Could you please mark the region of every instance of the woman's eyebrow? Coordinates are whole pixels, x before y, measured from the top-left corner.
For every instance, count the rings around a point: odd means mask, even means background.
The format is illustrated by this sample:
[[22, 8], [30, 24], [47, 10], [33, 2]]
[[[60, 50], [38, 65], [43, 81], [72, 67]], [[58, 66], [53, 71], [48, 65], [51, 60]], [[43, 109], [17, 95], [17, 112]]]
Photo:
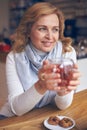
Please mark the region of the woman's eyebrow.
[[[46, 25], [41, 24], [43, 25], [41, 25], [37, 24], [37, 27], [49, 27]], [[55, 27], [58, 28], [60, 27], [55, 25], [52, 27], [55, 28]]]

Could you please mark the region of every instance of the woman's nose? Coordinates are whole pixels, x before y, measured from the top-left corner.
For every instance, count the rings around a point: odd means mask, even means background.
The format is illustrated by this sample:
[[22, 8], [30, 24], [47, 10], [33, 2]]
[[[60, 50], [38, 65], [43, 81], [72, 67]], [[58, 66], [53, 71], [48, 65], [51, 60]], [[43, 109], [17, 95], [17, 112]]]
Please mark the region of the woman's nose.
[[54, 36], [53, 35], [51, 31], [47, 31], [46, 36], [49, 40], [50, 39]]

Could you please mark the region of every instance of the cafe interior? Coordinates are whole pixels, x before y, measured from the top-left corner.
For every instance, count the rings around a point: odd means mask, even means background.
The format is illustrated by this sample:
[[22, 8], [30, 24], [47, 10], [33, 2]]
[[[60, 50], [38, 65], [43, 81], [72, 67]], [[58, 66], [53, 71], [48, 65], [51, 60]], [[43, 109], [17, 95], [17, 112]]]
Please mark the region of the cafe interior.
[[[80, 85], [78, 85], [78, 87], [76, 91], [76, 98], [75, 96], [76, 101], [73, 101], [76, 103], [77, 100], [80, 103], [75, 104], [70, 108], [63, 113], [61, 112], [58, 113], [60, 114], [64, 114], [70, 116], [75, 119], [77, 124], [76, 125], [72, 130], [87, 130], [87, 82], [87, 56], [87, 0], [1, 0], [3, 1], [0, 0], [0, 108], [6, 99], [8, 94], [7, 91], [6, 79], [5, 74], [5, 69], [6, 57], [7, 55], [10, 51], [13, 43], [12, 39], [16, 29], [26, 9], [35, 3], [40, 2], [50, 2], [56, 6], [61, 9], [64, 14], [65, 18], [65, 28], [64, 33], [65, 37], [71, 37], [73, 41], [72, 45], [75, 49], [77, 54], [77, 62], [79, 69], [81, 73], [80, 81]], [[45, 117], [46, 117], [53, 113], [56, 114], [59, 112], [54, 107], [52, 108], [43, 108], [44, 111], [47, 112], [47, 114], [43, 115], [41, 110], [37, 111], [38, 114], [34, 114], [36, 113], [33, 111], [33, 115], [38, 117], [33, 118], [32, 114], [28, 115], [25, 115], [24, 120], [23, 117], [18, 117], [16, 121], [16, 119], [14, 118], [12, 118], [14, 122], [14, 124], [11, 119], [10, 119], [6, 121], [2, 121], [0, 126], [0, 130], [4, 129], [7, 130], [47, 130], [47, 128], [46, 128], [41, 124]], [[80, 113], [84, 112], [78, 120], [77, 117], [75, 117], [79, 115], [74, 116], [75, 112], [76, 113], [82, 114]], [[40, 112], [41, 116], [41, 117], [37, 115], [39, 114]], [[81, 106], [80, 102], [80, 101], [83, 102]], [[32, 121], [34, 122], [34, 126], [33, 127]], [[30, 119], [28, 121], [28, 117], [32, 118]], [[77, 107], [77, 104], [80, 107], [80, 108]], [[17, 120], [19, 121], [19, 124], [18, 125]], [[76, 110], [74, 110], [75, 108], [73, 107], [76, 107]], [[83, 104], [84, 106], [83, 108], [82, 106]], [[48, 112], [49, 110], [49, 115], [48, 113], [47, 110]], [[80, 97], [81, 95], [82, 97], [82, 98]], [[85, 106], [86, 108], [86, 109], [84, 108]], [[71, 112], [68, 111], [71, 110]], [[80, 109], [81, 107], [81, 110], [78, 109]], [[24, 126], [23, 124], [24, 121]], [[82, 99], [83, 97], [83, 101]], [[86, 102], [86, 106], [85, 104]], [[82, 122], [82, 126], [81, 124]]]

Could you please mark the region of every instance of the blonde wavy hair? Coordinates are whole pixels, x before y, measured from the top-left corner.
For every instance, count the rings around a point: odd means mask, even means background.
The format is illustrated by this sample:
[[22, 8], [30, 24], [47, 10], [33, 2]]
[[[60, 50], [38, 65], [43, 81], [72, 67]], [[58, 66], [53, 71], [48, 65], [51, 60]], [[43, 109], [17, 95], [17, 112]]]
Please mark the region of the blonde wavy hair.
[[72, 42], [71, 38], [65, 38], [64, 35], [64, 16], [63, 14], [57, 7], [50, 3], [46, 2], [40, 2], [33, 5], [34, 6], [29, 7], [22, 18], [18, 27], [15, 34], [16, 34], [15, 36], [14, 43], [12, 49], [13, 51], [18, 53], [23, 51], [25, 48], [28, 43], [29, 45], [29, 35], [33, 24], [42, 16], [52, 14], [56, 14], [58, 16], [59, 22], [59, 40], [61, 40], [63, 44], [63, 52], [67, 52], [68, 50], [68, 52], [72, 50], [71, 48], [71, 44]]

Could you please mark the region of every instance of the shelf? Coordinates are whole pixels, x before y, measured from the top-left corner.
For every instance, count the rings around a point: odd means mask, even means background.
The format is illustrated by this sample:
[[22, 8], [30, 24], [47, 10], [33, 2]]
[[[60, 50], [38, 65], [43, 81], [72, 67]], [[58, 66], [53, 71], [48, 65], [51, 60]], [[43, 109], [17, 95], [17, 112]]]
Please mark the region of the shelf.
[[21, 11], [21, 10], [25, 11], [26, 9], [26, 7], [18, 7], [14, 8], [10, 8], [10, 11]]
[[[23, 15], [27, 7], [30, 0], [24, 1], [26, 0], [22, 0], [16, 1], [18, 0], [10, 0], [9, 3], [9, 10], [10, 14], [9, 17], [10, 15], [9, 20], [9, 22], [10, 26], [9, 24], [10, 30], [10, 34], [13, 34], [18, 26]], [[27, 1], [27, 5], [26, 3]]]

